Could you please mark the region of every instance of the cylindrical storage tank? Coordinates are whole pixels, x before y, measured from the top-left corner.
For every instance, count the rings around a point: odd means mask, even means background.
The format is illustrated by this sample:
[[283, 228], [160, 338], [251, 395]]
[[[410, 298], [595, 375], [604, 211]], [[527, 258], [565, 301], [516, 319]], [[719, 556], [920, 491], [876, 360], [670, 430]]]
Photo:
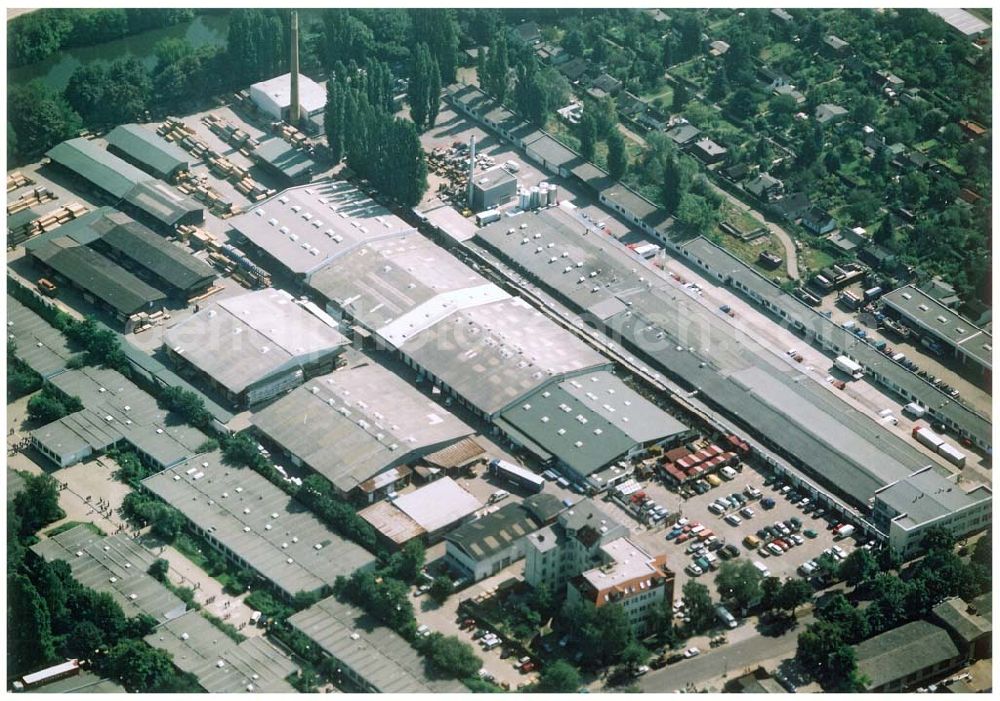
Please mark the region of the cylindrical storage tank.
[[530, 190], [530, 208], [537, 208], [539, 205], [539, 188], [536, 186], [532, 186]]
[[539, 187], [539, 207], [543, 208], [548, 206], [548, 199], [549, 191], [548, 184], [543, 182]]
[[558, 204], [558, 188], [556, 184], [550, 184], [549, 203], [552, 205]]
[[523, 211], [527, 211], [530, 206], [530, 194], [527, 190], [523, 188], [519, 188], [518, 195], [519, 208]]

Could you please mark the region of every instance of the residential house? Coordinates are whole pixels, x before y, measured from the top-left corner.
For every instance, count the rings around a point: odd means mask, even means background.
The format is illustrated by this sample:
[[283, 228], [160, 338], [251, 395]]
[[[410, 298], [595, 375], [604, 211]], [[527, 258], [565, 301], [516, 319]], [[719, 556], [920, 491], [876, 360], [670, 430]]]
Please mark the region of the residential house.
[[831, 34], [826, 36], [822, 41], [823, 45], [821, 48], [823, 52], [832, 57], [841, 57], [849, 53], [850, 49], [850, 43], [836, 36]]
[[818, 235], [826, 234], [834, 230], [837, 226], [837, 222], [828, 211], [817, 206], [810, 206], [803, 214], [801, 220], [802, 226], [812, 233]]
[[584, 77], [589, 67], [589, 63], [584, 59], [579, 57], [575, 57], [568, 61], [559, 65], [557, 70], [571, 82], [575, 84]]
[[815, 113], [815, 118], [821, 125], [834, 124], [843, 120], [848, 115], [848, 110], [841, 106], [829, 103], [824, 103], [817, 106]]
[[727, 42], [720, 40], [716, 40], [709, 43], [709, 54], [716, 57], [722, 56], [729, 50], [730, 46]]
[[811, 202], [808, 196], [802, 192], [794, 192], [782, 196], [772, 203], [772, 208], [781, 216], [788, 221], [795, 221], [801, 218], [806, 211], [811, 207]]
[[535, 22], [523, 22], [514, 28], [513, 33], [515, 37], [526, 44], [531, 45], [539, 43], [542, 39], [540, 30], [538, 26]]
[[918, 285], [919, 289], [933, 298], [939, 303], [951, 309], [955, 309], [960, 306], [962, 301], [955, 289], [952, 285], [944, 281], [939, 276], [935, 276], [926, 282]]
[[798, 105], [805, 103], [806, 99], [805, 95], [797, 90], [794, 85], [786, 84], [777, 87], [772, 90], [773, 95], [787, 95], [791, 97], [795, 100], [795, 104]]
[[743, 186], [745, 190], [759, 199], [766, 202], [772, 202], [781, 196], [784, 192], [784, 185], [782, 181], [772, 176], [768, 173], [762, 173], [748, 183]]
[[535, 52], [536, 56], [545, 63], [551, 65], [559, 65], [570, 60], [571, 55], [560, 46], [545, 42], [536, 47]]
[[945, 629], [923, 620], [918, 620], [888, 631], [853, 646], [858, 666], [859, 677], [866, 680], [864, 691], [871, 693], [902, 692], [915, 689], [925, 683], [945, 676], [959, 666], [964, 657], [958, 649]]
[[791, 80], [788, 76], [766, 65], [762, 65], [757, 70], [758, 77], [767, 87], [767, 89], [772, 91], [780, 87], [785, 86], [790, 84]]
[[949, 631], [955, 644], [967, 660], [987, 659], [992, 657], [992, 624], [990, 619], [978, 610], [976, 606], [957, 597], [951, 597], [933, 608], [931, 614], [932, 621]]
[[693, 154], [707, 164], [712, 164], [723, 160], [728, 152], [726, 148], [707, 138], [703, 138], [695, 143], [691, 149]]
[[622, 90], [622, 82], [607, 73], [602, 73], [593, 81], [587, 91], [588, 94], [595, 99], [601, 99], [608, 96], [615, 96]]
[[780, 25], [787, 25], [793, 21], [793, 17], [785, 10], [780, 8], [777, 8], [770, 10], [770, 17]]
[[697, 137], [701, 134], [701, 130], [689, 123], [685, 123], [674, 127], [666, 132], [666, 136], [672, 140], [679, 147], [685, 146], [694, 142]]

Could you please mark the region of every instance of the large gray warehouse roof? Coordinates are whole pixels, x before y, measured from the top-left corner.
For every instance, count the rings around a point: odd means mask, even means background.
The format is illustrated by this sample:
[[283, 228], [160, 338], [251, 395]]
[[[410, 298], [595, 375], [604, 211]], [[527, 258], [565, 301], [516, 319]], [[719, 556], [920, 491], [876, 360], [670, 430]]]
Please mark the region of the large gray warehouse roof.
[[156, 177], [165, 178], [172, 176], [177, 172], [188, 168], [188, 154], [176, 145], [164, 140], [153, 131], [138, 124], [124, 124], [113, 129], [106, 137], [109, 147], [113, 147], [125, 154], [144, 169]]
[[878, 500], [885, 503], [894, 512], [900, 514], [900, 525], [906, 528], [911, 528], [957, 512], [978, 502], [991, 499], [991, 492], [988, 487], [980, 486], [970, 491], [932, 469], [926, 469], [886, 486], [877, 493]]
[[7, 294], [7, 329], [8, 343], [14, 345], [16, 356], [44, 378], [65, 370], [67, 362], [78, 354], [71, 349], [66, 337], [35, 312]]
[[866, 688], [877, 688], [889, 682], [902, 681], [912, 674], [943, 662], [958, 659], [959, 653], [947, 630], [926, 621], [920, 620], [908, 623], [864, 641], [854, 646], [859, 673], [868, 680]]
[[909, 399], [914, 400], [929, 408], [932, 414], [963, 429], [982, 445], [990, 445], [992, 440], [992, 428], [989, 420], [960, 403], [953, 400], [928, 382], [874, 349], [871, 345], [842, 328], [795, 297], [785, 292], [744, 263], [720, 247], [700, 237], [683, 245], [681, 251], [690, 258], [706, 266], [734, 286], [756, 299], [773, 313], [804, 329], [808, 329], [825, 343], [836, 348], [838, 353], [846, 354], [858, 361], [872, 374], [891, 386], [895, 387]]
[[129, 315], [148, 308], [153, 304], [162, 302], [166, 297], [162, 292], [144, 282], [123, 268], [85, 246], [80, 245], [67, 237], [44, 243], [33, 250], [31, 255], [79, 287], [110, 305], [123, 314]]
[[248, 387], [274, 375], [308, 363], [334, 352], [348, 342], [338, 330], [297, 303], [291, 295], [282, 290], [268, 288], [213, 302], [194, 315], [170, 328], [164, 334], [164, 344], [231, 392], [238, 394]]
[[537, 530], [541, 523], [534, 520], [530, 512], [520, 504], [512, 503], [496, 511], [465, 524], [447, 534], [445, 539], [463, 550], [470, 558], [479, 561], [509, 547], [520, 539]]
[[251, 637], [237, 644], [199, 613], [192, 611], [160, 626], [143, 639], [151, 646], [171, 653], [173, 664], [182, 671], [193, 674], [202, 688], [208, 693], [295, 693], [295, 689], [284, 678], [300, 669], [287, 655], [262, 637]]
[[487, 284], [486, 280], [445, 250], [417, 232], [401, 236], [369, 242], [344, 255], [339, 261], [316, 272], [309, 285], [369, 329], [376, 330], [425, 303], [440, 294]]
[[990, 333], [979, 328], [974, 323], [958, 314], [918, 288], [914, 285], [908, 285], [892, 291], [882, 297], [884, 303], [918, 325], [919, 329], [928, 331], [935, 336], [945, 339], [953, 348], [970, 357], [985, 368], [992, 368], [992, 337]]
[[309, 275], [338, 257], [367, 241], [393, 237], [414, 230], [409, 225], [360, 191], [355, 185], [342, 181], [327, 181], [291, 188], [250, 208], [247, 212], [229, 221], [236, 231], [294, 273]]
[[684, 433], [687, 427], [642, 397], [609, 372], [602, 371], [577, 376], [539, 389], [502, 413], [498, 422], [502, 428], [512, 427], [520, 437], [543, 449], [543, 456], [552, 455], [571, 467], [579, 475], [587, 477], [637, 447]]
[[433, 678], [428, 673], [428, 663], [399, 635], [381, 624], [362, 610], [340, 601], [334, 597], [329, 597], [308, 608], [293, 615], [288, 620], [293, 628], [316, 642], [324, 651], [352, 670], [378, 693], [458, 693], [468, 691], [459, 681]]
[[314, 379], [254, 415], [253, 423], [259, 431], [299, 458], [311, 469], [324, 476], [345, 493], [368, 479], [391, 467], [450, 444], [472, 434], [474, 430], [398, 376], [378, 365], [372, 364], [343, 370]]
[[145, 488], [182, 512], [196, 528], [207, 533], [224, 548], [233, 553], [249, 567], [292, 597], [300, 591], [313, 592], [326, 585], [332, 585], [338, 576], [348, 576], [357, 569], [369, 566], [376, 560], [371, 553], [331, 531], [305, 508], [259, 474], [248, 468], [236, 468], [222, 464], [221, 452], [202, 455], [150, 477], [142, 482]]
[[122, 198], [138, 183], [150, 179], [149, 175], [107, 151], [94, 141], [81, 138], [74, 138], [56, 145], [46, 153], [50, 159], [83, 177], [115, 197]]
[[453, 389], [474, 407], [486, 415], [492, 415], [558, 375], [602, 368], [610, 365], [608, 360], [533, 308], [519, 297], [458, 310], [432, 326], [413, 335], [397, 346], [418, 365]]
[[316, 169], [316, 164], [304, 151], [277, 137], [273, 137], [262, 142], [253, 152], [254, 157], [265, 163], [272, 168], [278, 171], [284, 176], [292, 180], [307, 176]]
[[132, 539], [122, 534], [105, 537], [97, 534], [86, 525], [79, 525], [70, 530], [39, 542], [30, 548], [46, 561], [61, 560], [67, 562], [75, 579], [85, 587], [110, 594], [129, 618], [142, 613], [152, 616], [160, 623], [185, 614], [186, 606], [183, 601], [147, 573], [149, 566], [157, 559], [154, 554]]
[[33, 437], [50, 446], [54, 446], [53, 441], [75, 440], [88, 443], [96, 450], [100, 450], [123, 437], [138, 450], [162, 466], [174, 464], [193, 455], [207, 438], [201, 431], [179, 422], [166, 411], [158, 407], [154, 398], [116, 371], [91, 367], [65, 371], [52, 377], [50, 382], [67, 395], [79, 397], [85, 409], [32, 432]]

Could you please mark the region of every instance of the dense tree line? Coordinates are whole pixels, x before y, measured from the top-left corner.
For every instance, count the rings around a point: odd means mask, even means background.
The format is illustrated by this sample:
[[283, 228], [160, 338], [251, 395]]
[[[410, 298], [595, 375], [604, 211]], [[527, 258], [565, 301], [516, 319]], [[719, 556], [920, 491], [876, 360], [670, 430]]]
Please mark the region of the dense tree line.
[[8, 403], [36, 391], [42, 387], [42, 377], [16, 356], [14, 341], [9, 340], [7, 351], [7, 399]]
[[288, 70], [289, 52], [290, 14], [284, 10], [251, 8], [247, 9], [234, 9], [230, 16], [229, 32], [227, 36], [227, 62], [231, 78], [236, 85], [248, 85], [280, 74]]
[[148, 9], [132, 8], [93, 9], [75, 8], [52, 9], [46, 8], [20, 15], [8, 23], [8, 66], [13, 68], [30, 64], [42, 60], [64, 48], [93, 45], [121, 38], [128, 35], [189, 21], [194, 17], [194, 10], [177, 8]]
[[423, 131], [434, 126], [440, 106], [441, 92], [441, 79], [440, 70], [436, 60], [432, 57], [429, 49], [425, 43], [419, 43], [416, 47], [410, 68], [407, 97], [410, 108], [410, 117], [419, 130]]
[[52, 422], [83, 409], [82, 401], [77, 397], [66, 395], [49, 384], [45, 384], [42, 388], [41, 392], [32, 397], [27, 403], [27, 415], [30, 420], [40, 425], [44, 425]]
[[424, 152], [413, 122], [394, 117], [385, 103], [392, 100], [384, 91], [385, 82], [377, 77], [389, 75], [386, 67], [378, 61], [369, 61], [367, 70], [340, 66], [328, 83], [328, 90], [325, 126], [329, 146], [335, 158], [342, 155], [354, 172], [371, 182], [373, 186], [402, 206], [411, 207], [419, 202], [427, 188], [427, 170]]

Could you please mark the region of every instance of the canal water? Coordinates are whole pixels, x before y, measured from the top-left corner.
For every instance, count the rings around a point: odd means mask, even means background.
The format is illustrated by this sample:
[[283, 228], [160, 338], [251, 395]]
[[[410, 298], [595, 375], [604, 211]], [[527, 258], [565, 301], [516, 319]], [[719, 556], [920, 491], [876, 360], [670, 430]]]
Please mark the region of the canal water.
[[226, 44], [229, 15], [197, 15], [192, 21], [164, 28], [151, 30], [94, 46], [63, 49], [43, 61], [14, 69], [8, 70], [8, 85], [16, 85], [39, 79], [51, 90], [61, 92], [66, 86], [72, 74], [78, 67], [97, 62], [110, 62], [116, 59], [129, 56], [137, 58], [148, 68], [155, 66], [156, 60], [153, 47], [164, 38], [176, 38], [185, 39], [195, 47]]

